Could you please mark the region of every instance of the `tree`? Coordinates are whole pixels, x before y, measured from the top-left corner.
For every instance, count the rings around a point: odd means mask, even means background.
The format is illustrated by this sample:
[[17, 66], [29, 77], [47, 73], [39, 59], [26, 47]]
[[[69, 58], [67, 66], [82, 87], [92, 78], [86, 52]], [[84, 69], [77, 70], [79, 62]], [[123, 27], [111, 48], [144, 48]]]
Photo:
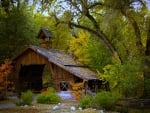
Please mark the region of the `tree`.
[[17, 53], [27, 45], [32, 44], [37, 42], [35, 37], [37, 33], [37, 32], [35, 29], [35, 25], [33, 21], [33, 17], [31, 14], [32, 11], [30, 9], [32, 8], [25, 3], [27, 2], [19, 2], [18, 0], [17, 4], [18, 5], [10, 3], [12, 4], [9, 7], [9, 12], [7, 12], [4, 10], [5, 8], [4, 6], [0, 7], [0, 43], [0, 52], [1, 56], [0, 58], [0, 62], [4, 60], [3, 59], [12, 57], [13, 56]]
[[106, 65], [103, 69], [104, 70], [104, 74], [99, 77], [102, 79], [103, 81], [103, 79], [109, 82], [109, 84], [111, 92], [118, 93], [124, 98], [138, 98], [142, 96], [143, 92], [143, 73], [142, 73], [140, 65], [139, 66], [140, 61], [134, 60], [131, 61], [133, 62], [127, 62], [123, 64], [122, 65], [118, 57], [119, 56], [115, 56], [114, 55], [112, 64], [110, 64]]
[[88, 48], [88, 43], [90, 36], [90, 34], [89, 33], [82, 30], [83, 31], [79, 31], [78, 34], [79, 35], [75, 38], [74, 36], [73, 38], [70, 42], [69, 51], [74, 54], [75, 59], [85, 64], [87, 64], [89, 61], [89, 54], [85, 54], [85, 53]]
[[[64, 20], [60, 19], [59, 21], [59, 17], [55, 16], [58, 23], [63, 23], [67, 24], [72, 28], [76, 27], [77, 28], [83, 29], [96, 36], [103, 43], [104, 43], [107, 48], [111, 51], [113, 55], [116, 54], [119, 58], [122, 64], [126, 63], [126, 61], [129, 61], [138, 60], [142, 62], [138, 65], [142, 65], [146, 55], [144, 51], [146, 50], [146, 46], [145, 45], [149, 46], [148, 41], [146, 45], [146, 39], [150, 39], [146, 36], [148, 29], [147, 24], [148, 12], [147, 8], [146, 3], [145, 1], [137, 0], [127, 0], [123, 1], [115, 0], [94, 1], [82, 0], [65, 0], [65, 2], [68, 6], [68, 10], [66, 9], [70, 16], [67, 20]], [[149, 80], [149, 76], [143, 76], [146, 77], [145, 81]], [[145, 88], [150, 91], [150, 90], [146, 88], [150, 85], [146, 84], [145, 83]], [[119, 21], [115, 19], [119, 17]], [[137, 8], [135, 4], [139, 5]], [[62, 9], [64, 8], [64, 5], [62, 5]], [[59, 11], [60, 9], [61, 7], [59, 7]], [[149, 64], [148, 67], [146, 68], [149, 68]], [[57, 12], [56, 9], [55, 12]]]
[[[103, 32], [100, 28], [99, 23], [96, 19], [98, 15], [100, 15], [101, 14], [97, 14], [96, 9], [96, 7], [100, 6], [101, 8], [102, 4], [101, 2], [93, 2], [81, 0], [66, 0], [66, 3], [67, 1], [69, 7], [70, 7], [69, 11], [66, 11], [70, 13], [70, 17], [66, 20], [68, 21], [61, 20], [63, 21], [60, 20], [60, 22], [68, 24], [71, 28], [76, 27], [76, 28], [80, 28], [86, 30], [91, 33], [97, 36], [109, 49], [113, 54], [116, 53], [117, 53], [116, 48], [111, 43], [109, 39]], [[88, 26], [84, 25], [84, 20], [86, 19], [87, 20], [86, 22], [90, 23], [90, 26]], [[96, 13], [97, 15], [95, 15]], [[57, 17], [56, 15], [55, 17]], [[57, 19], [58, 21], [58, 18]]]
[[[129, 34], [131, 32], [132, 35], [131, 35], [134, 42], [132, 42], [132, 45], [134, 44], [134, 48], [135, 48], [134, 52], [131, 52], [129, 51], [132, 49], [126, 49], [128, 50], [127, 53], [130, 53], [129, 57], [132, 53], [132, 60], [130, 59], [131, 61], [134, 60], [135, 59], [141, 61], [141, 64], [139, 64], [145, 68], [143, 68], [144, 80], [144, 92], [142, 98], [149, 98], [150, 96], [150, 86], [148, 83], [150, 80], [149, 72], [148, 69], [150, 68], [149, 61], [149, 41], [149, 11], [146, 6], [146, 1], [142, 1], [138, 0], [134, 1], [135, 0], [120, 1], [119, 0], [117, 4], [116, 1], [112, 0], [108, 1], [107, 0], [107, 5], [110, 6], [110, 3], [112, 7], [110, 8], [114, 11], [118, 11], [123, 17], [124, 15], [125, 22], [127, 22], [130, 27], [130, 31], [128, 30]], [[136, 8], [134, 4], [136, 3], [139, 3], [140, 6]], [[133, 46], [129, 46], [130, 48], [133, 47]]]
[[76, 36], [73, 36], [72, 40], [70, 40], [69, 52], [73, 53], [74, 56], [76, 60], [77, 60], [81, 62], [88, 66], [92, 69], [96, 71], [100, 71], [102, 72], [103, 67], [108, 64], [111, 63], [111, 54], [105, 46], [97, 41], [97, 40], [92, 38], [93, 36], [91, 34], [84, 30], [80, 30]]

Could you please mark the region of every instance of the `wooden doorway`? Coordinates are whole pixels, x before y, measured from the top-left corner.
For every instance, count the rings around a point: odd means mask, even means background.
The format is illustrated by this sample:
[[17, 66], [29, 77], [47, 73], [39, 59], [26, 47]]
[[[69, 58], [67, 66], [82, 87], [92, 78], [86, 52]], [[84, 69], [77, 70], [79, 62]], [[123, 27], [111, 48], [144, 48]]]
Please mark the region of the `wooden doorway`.
[[22, 65], [20, 71], [19, 76], [19, 80], [20, 90], [22, 91], [31, 90], [37, 92], [39, 92], [42, 88], [42, 76], [45, 64], [32, 64], [30, 65]]

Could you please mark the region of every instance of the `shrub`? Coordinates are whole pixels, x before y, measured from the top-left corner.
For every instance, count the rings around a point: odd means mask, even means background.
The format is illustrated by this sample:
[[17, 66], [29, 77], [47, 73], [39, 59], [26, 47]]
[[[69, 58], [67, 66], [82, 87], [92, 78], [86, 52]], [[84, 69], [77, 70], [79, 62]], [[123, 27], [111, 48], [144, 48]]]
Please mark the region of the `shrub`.
[[43, 89], [42, 88], [41, 93], [56, 93], [56, 90], [54, 88], [50, 87], [49, 87], [45, 89]]
[[79, 104], [80, 107], [85, 108], [92, 108], [93, 106], [93, 97], [89, 95], [84, 96], [80, 101]]
[[47, 90], [47, 92], [54, 93], [56, 93], [56, 90], [52, 87], [48, 87]]
[[47, 92], [49, 93], [42, 93], [37, 96], [37, 101], [38, 103], [49, 104], [53, 104], [57, 103], [61, 101], [61, 98], [55, 93]]
[[110, 88], [111, 92], [118, 92], [123, 96], [121, 97], [130, 98], [137, 98], [141, 97], [143, 90], [143, 80], [144, 82], [143, 76], [143, 72], [141, 67], [141, 63], [140, 60], [136, 60], [134, 59], [131, 61], [127, 61], [127, 62], [122, 64], [119, 59], [118, 56], [114, 56], [113, 59], [113, 64], [109, 65], [107, 65], [103, 68], [104, 72], [101, 77], [107, 81], [108, 81]]
[[106, 91], [101, 91], [103, 92], [97, 93], [97, 95], [95, 97], [95, 102], [98, 106], [99, 107], [103, 109], [110, 110], [114, 109], [117, 102], [120, 96], [118, 96], [120, 95], [116, 93], [116, 94]]
[[28, 90], [29, 91], [23, 92], [21, 93], [21, 97], [19, 101], [15, 103], [17, 104], [15, 105], [20, 105], [18, 106], [23, 105], [30, 105], [32, 103], [33, 99], [33, 95], [32, 91]]

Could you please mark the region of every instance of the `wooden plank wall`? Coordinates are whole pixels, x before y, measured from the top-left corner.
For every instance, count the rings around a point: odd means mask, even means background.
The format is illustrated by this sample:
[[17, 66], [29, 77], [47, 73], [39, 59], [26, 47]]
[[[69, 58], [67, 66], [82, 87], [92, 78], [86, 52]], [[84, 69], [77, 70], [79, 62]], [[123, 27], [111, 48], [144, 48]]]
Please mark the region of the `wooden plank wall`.
[[14, 79], [17, 81], [15, 85], [17, 90], [21, 89], [20, 88], [19, 83], [19, 74], [21, 67], [21, 65], [25, 65], [36, 64], [47, 64], [48, 62], [48, 60], [43, 56], [39, 54], [38, 55], [35, 51], [28, 49], [30, 50], [28, 50], [25, 52], [20, 56], [18, 56], [20, 57], [16, 59], [15, 65], [14, 69], [15, 67], [14, 75]]
[[[61, 68], [56, 65], [52, 63], [50, 64], [51, 66], [50, 67], [52, 74], [52, 83], [54, 88], [58, 91], [60, 91], [60, 83], [63, 81], [65, 81], [69, 83], [69, 81], [74, 81], [73, 75], [70, 73]], [[69, 88], [70, 90], [70, 85]]]
[[[69, 81], [67, 82], [71, 81], [74, 82], [74, 75], [73, 75], [70, 73], [61, 68], [54, 64], [48, 61], [48, 59], [32, 50], [29, 50], [25, 52], [16, 60], [15, 69], [16, 69], [15, 72], [15, 79], [18, 80], [19, 80], [19, 74], [21, 66], [22, 65], [38, 64], [44, 64], [48, 65], [49, 68], [52, 76], [51, 79], [52, 77], [52, 84], [54, 88], [56, 88], [57, 91], [61, 90], [60, 89], [60, 82], [63, 81]], [[19, 82], [15, 82], [17, 83], [16, 85], [18, 88], [19, 90]]]

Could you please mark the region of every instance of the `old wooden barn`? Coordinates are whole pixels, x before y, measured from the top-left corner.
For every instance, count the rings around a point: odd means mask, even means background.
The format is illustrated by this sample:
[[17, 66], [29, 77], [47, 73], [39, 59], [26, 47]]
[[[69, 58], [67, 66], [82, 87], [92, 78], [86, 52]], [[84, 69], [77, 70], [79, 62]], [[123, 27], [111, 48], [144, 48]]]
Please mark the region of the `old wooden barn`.
[[83, 65], [79, 62], [75, 61], [72, 56], [62, 51], [51, 48], [51, 42], [52, 34], [47, 29], [43, 28], [39, 31], [38, 37], [41, 41], [41, 46], [37, 46], [31, 45], [29, 46], [19, 54], [13, 58], [14, 65], [15, 81], [16, 89], [19, 93], [28, 89], [31, 89], [35, 91], [40, 91], [43, 87], [43, 82], [42, 77], [43, 79], [43, 73], [45, 68], [49, 71], [48, 75], [50, 76], [51, 80], [51, 86], [55, 88], [58, 91], [65, 90], [63, 91], [70, 90], [70, 81], [76, 83], [84, 81], [82, 80], [86, 81], [85, 87], [88, 89], [95, 91], [100, 88], [100, 82], [96, 73], [92, 71], [87, 67]]

